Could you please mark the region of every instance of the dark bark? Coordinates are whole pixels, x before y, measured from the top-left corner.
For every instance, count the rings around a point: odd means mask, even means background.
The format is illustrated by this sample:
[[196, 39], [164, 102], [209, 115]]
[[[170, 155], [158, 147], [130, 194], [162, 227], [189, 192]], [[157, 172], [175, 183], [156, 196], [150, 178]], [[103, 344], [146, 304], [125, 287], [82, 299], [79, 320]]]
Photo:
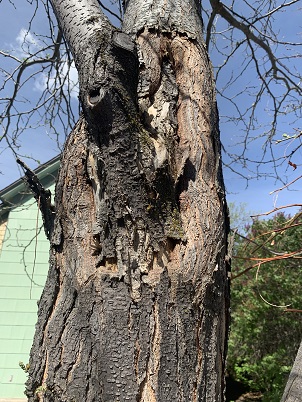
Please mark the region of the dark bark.
[[19, 159], [15, 160], [24, 170], [25, 175], [24, 180], [31, 191], [32, 192], [40, 210], [41, 211], [44, 229], [47, 239], [50, 239], [53, 231], [54, 226], [55, 210], [52, 204], [51, 199], [51, 194], [50, 190], [44, 188], [42, 184], [39, 180], [37, 176], [24, 162]]
[[[228, 322], [229, 294], [226, 261], [227, 216], [221, 170], [218, 120], [211, 68], [202, 39], [200, 18], [195, 0], [171, 1], [128, 1], [123, 32], [115, 31], [96, 7], [94, 1], [66, 1], [53, 1], [60, 24], [75, 56], [80, 78], [80, 96], [84, 114], [66, 142], [56, 190], [57, 213], [51, 244], [49, 276], [39, 305], [39, 317], [30, 360], [30, 372], [27, 388], [28, 400], [61, 401], [145, 401], [224, 401], [224, 371]], [[81, 13], [81, 7], [94, 11]], [[178, 18], [186, 11], [185, 19]], [[77, 20], [77, 31], [72, 28]], [[167, 14], [171, 18], [158, 18]]]

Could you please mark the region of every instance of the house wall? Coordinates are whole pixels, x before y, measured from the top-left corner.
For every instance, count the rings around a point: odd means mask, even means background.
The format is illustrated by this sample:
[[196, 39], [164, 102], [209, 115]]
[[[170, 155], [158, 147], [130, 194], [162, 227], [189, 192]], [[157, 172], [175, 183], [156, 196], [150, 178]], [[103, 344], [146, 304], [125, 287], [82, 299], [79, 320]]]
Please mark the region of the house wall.
[[[28, 363], [37, 315], [37, 303], [43, 289], [48, 269], [48, 255], [49, 243], [44, 233], [41, 216], [38, 212], [34, 198], [13, 209], [9, 214], [0, 254], [0, 397], [0, 401], [18, 401], [13, 398], [24, 398], [24, 384], [27, 378], [26, 374], [19, 366], [19, 362]], [[0, 228], [0, 245], [3, 231], [4, 224]]]

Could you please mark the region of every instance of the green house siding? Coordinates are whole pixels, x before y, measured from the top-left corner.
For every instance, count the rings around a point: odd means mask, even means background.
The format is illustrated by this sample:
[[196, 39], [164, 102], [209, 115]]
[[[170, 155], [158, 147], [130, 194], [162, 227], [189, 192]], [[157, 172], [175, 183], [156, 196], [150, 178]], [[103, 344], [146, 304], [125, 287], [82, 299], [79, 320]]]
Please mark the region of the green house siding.
[[48, 269], [48, 254], [49, 244], [43, 231], [41, 217], [38, 213], [36, 203], [31, 199], [10, 211], [2, 245], [0, 260], [0, 392], [1, 398], [22, 398], [24, 394], [24, 383], [26, 379], [26, 374], [19, 366], [20, 361], [27, 363], [29, 359], [29, 352], [31, 347], [37, 315], [37, 302], [41, 294], [45, 281]]
[[[0, 194], [2, 203], [0, 207], [0, 402], [25, 401], [24, 391], [27, 375], [19, 366], [19, 362], [28, 363], [37, 317], [37, 302], [41, 295], [45, 282], [48, 269], [49, 243], [45, 236], [42, 224], [42, 219], [34, 199], [22, 182], [9, 186], [7, 194], [4, 189]], [[44, 186], [54, 192], [54, 179], [57, 173], [58, 163], [52, 169], [49, 176], [49, 165], [47, 165], [47, 180], [44, 171], [40, 172], [44, 181]]]

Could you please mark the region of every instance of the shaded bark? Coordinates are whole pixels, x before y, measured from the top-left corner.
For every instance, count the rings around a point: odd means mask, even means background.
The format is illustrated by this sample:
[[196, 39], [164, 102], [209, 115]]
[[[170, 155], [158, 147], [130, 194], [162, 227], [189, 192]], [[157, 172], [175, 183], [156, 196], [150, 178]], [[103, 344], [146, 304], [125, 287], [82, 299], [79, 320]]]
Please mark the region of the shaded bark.
[[226, 261], [227, 218], [221, 167], [217, 109], [211, 67], [202, 39], [202, 23], [194, 0], [173, 1], [129, 0], [127, 4], [123, 32], [114, 30], [93, 1], [53, 1], [60, 24], [74, 54], [80, 78], [80, 93], [83, 115], [66, 143], [56, 190], [56, 218], [51, 243], [49, 276], [39, 305], [39, 316], [31, 356], [27, 393], [29, 400], [60, 401], [159, 401], [224, 401], [224, 372], [228, 323], [229, 294]]

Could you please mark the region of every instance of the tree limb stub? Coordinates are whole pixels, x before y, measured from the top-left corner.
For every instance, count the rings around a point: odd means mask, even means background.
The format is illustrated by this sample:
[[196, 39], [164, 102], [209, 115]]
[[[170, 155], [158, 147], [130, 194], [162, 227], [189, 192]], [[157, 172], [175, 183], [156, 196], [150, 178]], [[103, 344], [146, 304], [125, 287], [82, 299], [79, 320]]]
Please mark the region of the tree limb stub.
[[53, 230], [54, 225], [55, 209], [51, 202], [51, 194], [50, 190], [45, 189], [34, 172], [22, 161], [20, 159], [16, 159], [17, 163], [24, 169], [25, 175], [24, 179], [30, 189], [34, 195], [34, 197], [39, 205], [42, 216], [44, 229], [45, 231], [46, 237], [50, 240]]

